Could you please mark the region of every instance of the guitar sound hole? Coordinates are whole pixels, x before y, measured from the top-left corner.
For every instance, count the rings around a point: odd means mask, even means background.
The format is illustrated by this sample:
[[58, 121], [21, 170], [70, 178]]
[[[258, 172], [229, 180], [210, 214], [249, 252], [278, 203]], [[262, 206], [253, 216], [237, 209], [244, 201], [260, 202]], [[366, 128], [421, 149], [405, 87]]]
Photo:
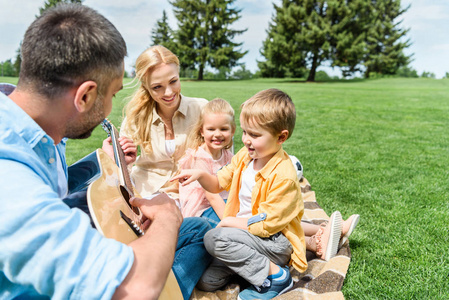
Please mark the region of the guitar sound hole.
[[121, 192], [123, 197], [128, 205], [133, 211], [135, 214], [139, 216], [140, 215], [140, 211], [137, 208], [137, 207], [132, 206], [129, 201], [131, 197], [129, 192], [125, 186], [121, 185], [120, 186], [120, 190]]

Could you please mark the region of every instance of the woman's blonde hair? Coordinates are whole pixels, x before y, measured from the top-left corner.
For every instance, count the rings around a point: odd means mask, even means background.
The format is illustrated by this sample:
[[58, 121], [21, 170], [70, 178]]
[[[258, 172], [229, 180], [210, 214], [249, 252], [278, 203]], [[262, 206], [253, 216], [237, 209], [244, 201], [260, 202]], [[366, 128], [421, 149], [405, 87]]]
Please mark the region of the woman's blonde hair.
[[136, 144], [141, 146], [146, 152], [152, 152], [151, 141], [151, 130], [153, 115], [153, 110], [155, 107], [156, 103], [152, 98], [149, 92], [149, 88], [147, 85], [149, 75], [155, 67], [163, 63], [168, 64], [175, 64], [179, 67], [179, 61], [178, 57], [165, 47], [159, 45], [155, 45], [145, 50], [136, 60], [136, 79], [140, 81], [140, 86], [134, 94], [132, 98], [125, 108], [126, 120], [126, 126], [131, 135], [130, 138], [132, 138]]
[[[230, 104], [226, 101], [220, 98], [215, 98], [207, 103], [202, 109], [200, 116], [198, 120], [194, 125], [191, 130], [187, 138], [186, 143], [186, 148], [197, 149], [204, 143], [204, 139], [201, 133], [203, 127], [204, 121], [204, 116], [211, 114], [224, 114], [229, 116], [230, 120], [231, 128], [233, 134], [236, 128], [235, 119], [235, 115], [234, 110]], [[225, 150], [231, 148], [233, 143], [231, 138], [230, 143], [225, 146]]]

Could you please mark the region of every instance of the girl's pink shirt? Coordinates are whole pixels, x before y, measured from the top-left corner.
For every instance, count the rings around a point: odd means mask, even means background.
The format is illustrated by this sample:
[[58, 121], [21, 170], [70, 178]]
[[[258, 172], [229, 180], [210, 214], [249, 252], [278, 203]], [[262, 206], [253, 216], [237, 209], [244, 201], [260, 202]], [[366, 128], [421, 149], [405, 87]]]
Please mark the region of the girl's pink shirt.
[[[233, 154], [228, 149], [223, 149], [221, 157], [217, 160], [213, 160], [212, 156], [201, 147], [196, 150], [190, 148], [187, 149], [185, 154], [179, 161], [179, 170], [190, 169], [200, 169], [208, 171], [211, 174], [217, 174], [218, 170], [225, 165], [231, 162]], [[199, 183], [196, 181], [184, 186], [179, 185], [179, 198], [181, 211], [184, 217], [190, 217], [201, 216], [202, 213], [211, 206], [205, 196], [204, 190]], [[219, 194], [223, 199], [227, 199], [228, 195], [228, 191], [224, 191]]]

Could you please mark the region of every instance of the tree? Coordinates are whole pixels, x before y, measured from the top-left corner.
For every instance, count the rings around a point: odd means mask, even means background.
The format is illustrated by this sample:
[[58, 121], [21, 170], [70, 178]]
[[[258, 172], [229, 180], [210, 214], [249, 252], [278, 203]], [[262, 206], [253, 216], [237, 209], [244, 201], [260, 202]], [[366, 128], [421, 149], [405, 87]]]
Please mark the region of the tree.
[[333, 4], [335, 0], [328, 1], [288, 0], [283, 0], [281, 6], [274, 5], [276, 14], [269, 25], [268, 34], [266, 39], [263, 43], [261, 54], [266, 58], [266, 62], [257, 62], [263, 76], [270, 77], [303, 77], [307, 72], [307, 68], [311, 69], [307, 81], [314, 81], [317, 67], [325, 60], [329, 58], [330, 50], [329, 37], [332, 31], [332, 20], [334, 12], [334, 8]]
[[16, 51], [16, 59], [14, 63], [14, 67], [16, 74], [15, 76], [19, 76], [20, 72], [22, 59], [21, 58], [21, 46], [22, 42], [20, 42], [20, 46], [19, 47]]
[[366, 1], [362, 0], [360, 1], [347, 1], [347, 6], [349, 9], [346, 16], [342, 15], [341, 23], [345, 28], [339, 31], [340, 34], [333, 43], [335, 50], [332, 65], [342, 67], [342, 72], [344, 76], [352, 75], [358, 71], [363, 72], [365, 77], [369, 78], [371, 73], [376, 73], [380, 75], [393, 75], [398, 73], [401, 67], [405, 67], [411, 62], [411, 57], [404, 54], [403, 50], [410, 46], [410, 41], [404, 39], [409, 30], [400, 27], [402, 21], [398, 21], [399, 17], [408, 10], [409, 6], [402, 10], [400, 0], [380, 0]]
[[404, 66], [399, 68], [396, 74], [397, 75], [400, 77], [411, 78], [417, 78], [419, 77], [417, 71], [412, 68], [408, 66]]
[[372, 2], [370, 23], [373, 25], [368, 30], [366, 42], [367, 44], [367, 53], [364, 59], [363, 65], [365, 66], [365, 77], [368, 78], [371, 72], [387, 75], [391, 75], [396, 74], [400, 67], [406, 66], [411, 62], [411, 57], [404, 54], [403, 50], [411, 45], [409, 40], [403, 40], [409, 29], [400, 28], [401, 21], [397, 21], [402, 14], [407, 11], [410, 6], [404, 9], [401, 8], [401, 0], [377, 0]]
[[247, 70], [245, 64], [243, 64], [239, 67], [241, 68], [236, 70], [232, 73], [231, 77], [234, 79], [240, 79], [238, 80], [246, 79], [250, 79], [254, 76], [253, 75], [250, 70]]
[[12, 62], [11, 59], [5, 61], [0, 63], [1, 65], [1, 71], [0, 75], [2, 76], [6, 76], [11, 77], [16, 76], [16, 71]]
[[231, 71], [229, 68], [225, 67], [220, 67], [215, 73], [211, 72], [210, 72], [206, 70], [204, 74], [204, 79], [221, 80], [227, 80]]
[[422, 78], [433, 78], [433, 80], [436, 76], [433, 72], [423, 71], [421, 75]]
[[329, 81], [333, 79], [335, 78], [333, 78], [327, 74], [324, 70], [321, 70], [316, 72], [316, 80], [319, 81]]
[[231, 25], [240, 18], [240, 10], [233, 6], [234, 0], [173, 0], [169, 3], [173, 5], [175, 17], [177, 18], [178, 30], [176, 31], [177, 53], [180, 59], [182, 68], [190, 69], [198, 67], [198, 80], [202, 80], [205, 69], [207, 65], [218, 70], [223, 67], [229, 69], [240, 64], [238, 62], [248, 51], [242, 52], [239, 48], [243, 44], [233, 42], [234, 37], [247, 31], [231, 29]]
[[337, 25], [331, 38], [332, 51], [331, 58], [331, 67], [337, 66], [341, 68], [342, 74], [345, 77], [352, 75], [356, 72], [363, 71], [363, 67], [362, 63], [364, 58], [368, 52], [366, 42], [367, 32], [370, 27], [371, 6], [370, 1], [360, 0], [355, 1], [339, 1], [338, 11], [334, 15], [333, 22]]
[[332, 66], [346, 66], [349, 70], [354, 69], [359, 63], [363, 55], [365, 46], [363, 36], [363, 29], [359, 29], [359, 24], [355, 13], [368, 1], [362, 0], [283, 0], [281, 6], [274, 5], [276, 13], [269, 26], [267, 39], [263, 43], [261, 54], [266, 58], [266, 62], [259, 62], [259, 67], [263, 76], [276, 77], [290, 76], [295, 77], [302, 77], [308, 74], [307, 81], [314, 81], [317, 73], [317, 69], [323, 62], [328, 61], [332, 62]]
[[344, 76], [351, 75], [355, 72], [363, 70], [368, 77], [370, 72], [377, 72], [383, 74], [395, 74], [401, 66], [406, 66], [410, 61], [410, 57], [404, 55], [403, 50], [410, 45], [409, 41], [402, 41], [408, 31], [400, 28], [400, 22], [396, 22], [397, 18], [409, 8], [401, 9], [399, 0], [284, 0], [280, 6], [274, 5], [275, 15], [272, 19], [261, 52], [267, 61], [257, 63], [264, 77], [283, 77], [288, 76], [301, 77], [308, 73], [307, 81], [314, 81], [317, 69], [324, 61], [330, 61], [332, 67], [341, 67]]
[[170, 27], [168, 22], [168, 18], [165, 10], [163, 10], [162, 19], [157, 21], [155, 27], [152, 31], [151, 40], [152, 38], [152, 45], [161, 45], [171, 50], [172, 52], [177, 53], [176, 46], [174, 39], [174, 31]]

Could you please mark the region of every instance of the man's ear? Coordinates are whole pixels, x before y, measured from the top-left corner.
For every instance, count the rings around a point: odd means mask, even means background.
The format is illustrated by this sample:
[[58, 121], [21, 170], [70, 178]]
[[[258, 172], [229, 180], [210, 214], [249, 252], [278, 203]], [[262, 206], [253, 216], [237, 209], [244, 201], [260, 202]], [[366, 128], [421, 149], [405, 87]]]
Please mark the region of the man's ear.
[[289, 135], [289, 131], [285, 129], [286, 130], [282, 130], [280, 134], [278, 136], [278, 144], [280, 144], [284, 143], [287, 139]]
[[74, 104], [78, 112], [82, 113], [90, 110], [90, 109], [94, 103], [97, 98], [98, 94], [97, 87], [97, 83], [93, 81], [85, 81], [77, 88], [75, 93]]

